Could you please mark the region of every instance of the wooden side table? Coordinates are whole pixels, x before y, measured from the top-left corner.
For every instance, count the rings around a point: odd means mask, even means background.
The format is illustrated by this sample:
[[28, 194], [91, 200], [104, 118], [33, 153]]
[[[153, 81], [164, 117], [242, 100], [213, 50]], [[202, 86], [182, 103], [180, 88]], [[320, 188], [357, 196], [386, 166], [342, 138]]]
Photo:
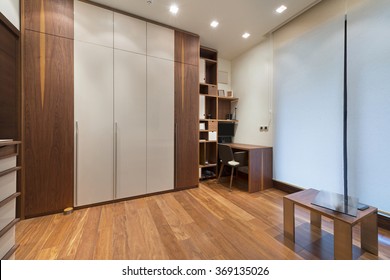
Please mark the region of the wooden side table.
[[284, 236], [295, 243], [295, 205], [297, 205], [310, 210], [311, 224], [317, 227], [321, 228], [321, 216], [328, 217], [334, 221], [334, 259], [352, 259], [352, 229], [354, 225], [361, 223], [361, 248], [375, 255], [378, 255], [378, 237], [377, 214], [377, 208], [371, 207], [363, 211], [358, 211], [357, 217], [354, 217], [331, 210], [314, 205], [312, 203], [319, 191], [312, 189], [309, 189], [288, 195], [283, 198], [284, 218]]

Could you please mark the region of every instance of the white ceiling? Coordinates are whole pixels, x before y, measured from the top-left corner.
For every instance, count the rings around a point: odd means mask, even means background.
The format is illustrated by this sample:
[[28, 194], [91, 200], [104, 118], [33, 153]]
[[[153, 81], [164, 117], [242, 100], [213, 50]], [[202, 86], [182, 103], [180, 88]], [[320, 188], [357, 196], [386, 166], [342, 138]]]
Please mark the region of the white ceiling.
[[[265, 35], [321, 0], [153, 0], [153, 4], [149, 5], [146, 0], [94, 0], [92, 1], [108, 6], [133, 14], [200, 35], [202, 45], [217, 49], [220, 57], [231, 60], [253, 47], [263, 40]], [[179, 10], [178, 15], [173, 15], [169, 12], [169, 8], [172, 3], [178, 4]], [[282, 14], [277, 14], [274, 10], [283, 4], [287, 6], [287, 10]], [[211, 28], [210, 24], [213, 19], [219, 21], [219, 26], [215, 29]], [[252, 35], [246, 40], [241, 37], [244, 32], [248, 32]]]

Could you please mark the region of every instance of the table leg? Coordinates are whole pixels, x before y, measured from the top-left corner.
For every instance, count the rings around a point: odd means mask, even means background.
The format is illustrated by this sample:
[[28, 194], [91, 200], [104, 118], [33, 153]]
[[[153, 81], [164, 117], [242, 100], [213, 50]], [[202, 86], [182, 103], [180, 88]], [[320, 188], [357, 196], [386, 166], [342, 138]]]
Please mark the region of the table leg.
[[375, 255], [378, 255], [378, 233], [377, 218], [377, 214], [376, 212], [364, 218], [361, 222], [361, 248]]
[[352, 229], [351, 225], [340, 220], [336, 219], [334, 221], [334, 259], [339, 260], [351, 260], [352, 258]]
[[311, 224], [313, 226], [315, 226], [321, 229], [321, 215], [316, 212], [312, 211], [310, 212]]
[[295, 242], [295, 229], [294, 204], [291, 200], [284, 198], [283, 201], [284, 221], [284, 236], [288, 239], [294, 242]]

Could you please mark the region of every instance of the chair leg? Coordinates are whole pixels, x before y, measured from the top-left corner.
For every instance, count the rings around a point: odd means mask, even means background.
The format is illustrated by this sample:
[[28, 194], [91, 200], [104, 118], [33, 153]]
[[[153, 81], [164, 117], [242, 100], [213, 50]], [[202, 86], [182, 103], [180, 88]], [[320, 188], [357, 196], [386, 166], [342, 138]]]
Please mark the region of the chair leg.
[[230, 186], [230, 193], [232, 190], [232, 183], [234, 171], [234, 167], [233, 166], [231, 171]]
[[221, 166], [217, 181], [219, 182], [220, 180], [221, 175], [223, 170], [224, 164], [221, 164]]

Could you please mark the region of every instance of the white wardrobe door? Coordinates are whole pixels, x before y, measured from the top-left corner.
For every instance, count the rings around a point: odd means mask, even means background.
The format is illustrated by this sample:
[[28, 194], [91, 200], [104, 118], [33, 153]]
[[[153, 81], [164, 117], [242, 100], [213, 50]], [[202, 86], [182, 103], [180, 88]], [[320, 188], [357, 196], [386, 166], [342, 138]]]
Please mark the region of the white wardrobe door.
[[115, 120], [116, 132], [116, 192], [116, 199], [146, 194], [146, 56], [114, 49], [115, 56], [114, 61]]
[[113, 48], [113, 12], [111, 11], [78, 1], [74, 1], [74, 32], [75, 40], [96, 44]]
[[75, 110], [76, 132], [76, 190], [75, 205], [79, 206], [111, 200], [113, 199], [113, 49], [92, 44], [75, 41]]
[[146, 54], [146, 22], [141, 20], [120, 14], [114, 12], [114, 48], [124, 50], [141, 54]]
[[147, 176], [147, 192], [150, 193], [173, 189], [174, 185], [174, 63], [171, 61], [149, 57], [147, 59]]
[[174, 61], [174, 31], [170, 29], [150, 23], [147, 23], [147, 55], [150, 56], [171, 60]]

